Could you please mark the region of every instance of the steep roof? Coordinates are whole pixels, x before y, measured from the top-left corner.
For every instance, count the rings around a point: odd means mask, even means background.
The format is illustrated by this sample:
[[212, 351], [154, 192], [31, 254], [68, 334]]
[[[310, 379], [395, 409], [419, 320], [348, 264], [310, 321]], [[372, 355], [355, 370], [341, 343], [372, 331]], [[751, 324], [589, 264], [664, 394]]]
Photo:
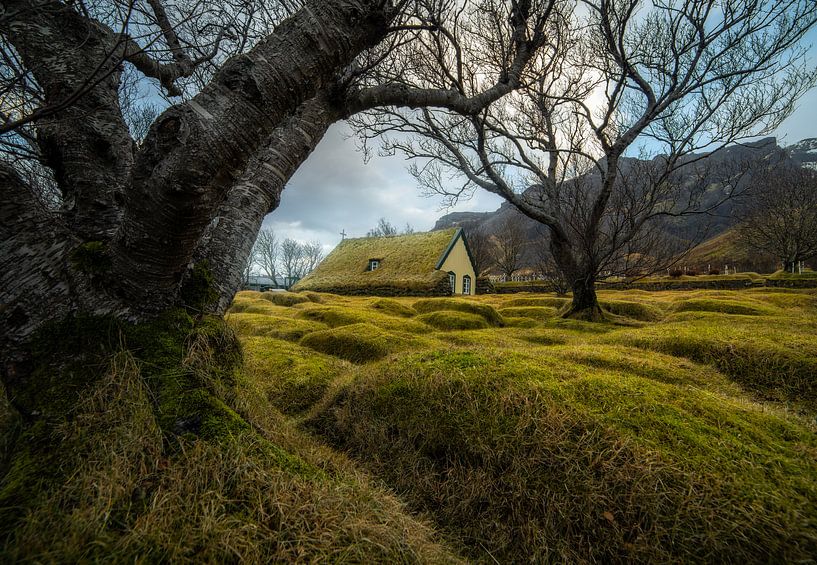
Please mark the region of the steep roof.
[[[339, 292], [343, 289], [362, 291], [371, 288], [386, 286], [409, 289], [434, 286], [443, 274], [436, 270], [452, 247], [460, 230], [458, 227], [444, 230], [389, 237], [350, 238], [342, 241], [316, 269], [297, 284], [295, 290], [318, 290]], [[380, 261], [379, 269], [367, 271], [371, 258]]]

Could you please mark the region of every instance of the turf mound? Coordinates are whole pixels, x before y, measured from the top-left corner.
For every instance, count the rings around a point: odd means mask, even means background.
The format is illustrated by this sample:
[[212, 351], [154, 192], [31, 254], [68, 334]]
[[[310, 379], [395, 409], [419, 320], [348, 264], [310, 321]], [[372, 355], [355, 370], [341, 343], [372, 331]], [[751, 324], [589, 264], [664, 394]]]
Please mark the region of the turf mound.
[[664, 316], [663, 311], [654, 306], [639, 302], [629, 301], [622, 301], [602, 300], [600, 303], [603, 309], [615, 315], [642, 321], [656, 321], [661, 320]]
[[340, 362], [334, 357], [318, 354], [314, 350], [274, 338], [253, 336], [242, 339], [247, 377], [253, 381], [256, 386], [260, 388], [273, 406], [287, 414], [296, 414], [309, 408], [325, 394], [327, 388], [346, 368], [346, 364]]
[[817, 518], [817, 464], [813, 457], [817, 439], [807, 427], [757, 407], [692, 387], [684, 388], [655, 379], [574, 365], [566, 358], [462, 350], [416, 354], [374, 367], [343, 387], [308, 423], [309, 427], [384, 478], [414, 508], [429, 515], [477, 560], [508, 562], [743, 562], [809, 560], [817, 549], [814, 528]]
[[308, 296], [301, 294], [289, 292], [273, 292], [270, 291], [262, 293], [262, 298], [271, 302], [279, 306], [285, 306], [287, 307], [306, 302], [312, 301]]
[[259, 314], [249, 313], [228, 314], [227, 320], [237, 333], [247, 336], [259, 336], [272, 337], [292, 341], [296, 341], [305, 335], [314, 331], [328, 329], [326, 324], [304, 320]]
[[437, 329], [446, 331], [457, 330], [484, 329], [489, 327], [488, 322], [482, 317], [478, 315], [465, 312], [442, 310], [419, 315], [416, 319]]
[[610, 341], [670, 354], [713, 366], [761, 399], [795, 403], [817, 413], [817, 345], [807, 327], [802, 329], [802, 334], [794, 333], [795, 327], [780, 327], [771, 322], [743, 326], [731, 323], [722, 316], [711, 314], [703, 318], [691, 319], [648, 327], [635, 332], [624, 332], [610, 336]]
[[506, 319], [509, 317], [521, 317], [530, 318], [536, 320], [546, 320], [556, 316], [556, 308], [544, 306], [518, 306], [516, 307], [507, 307], [499, 309], [499, 313]]
[[405, 348], [407, 344], [407, 340], [366, 323], [358, 323], [312, 333], [304, 337], [299, 343], [314, 350], [359, 364], [377, 360]]
[[371, 304], [371, 307], [383, 313], [395, 316], [405, 317], [407, 318], [416, 315], [416, 311], [396, 300], [384, 298], [374, 300]]
[[714, 312], [727, 314], [748, 315], [750, 316], [771, 315], [775, 313], [775, 309], [758, 304], [752, 304], [735, 300], [713, 299], [688, 299], [676, 303], [674, 308], [676, 312], [698, 311], [701, 312]]
[[480, 304], [472, 301], [468, 301], [450, 298], [434, 298], [430, 299], [424, 299], [414, 302], [413, 309], [420, 313], [426, 313], [440, 311], [458, 311], [481, 316], [486, 322], [492, 326], [502, 326], [504, 322], [501, 316], [494, 307], [486, 304]]
[[503, 302], [503, 306], [508, 307], [547, 307], [554, 308], [558, 310], [570, 302], [570, 298], [556, 297], [524, 297], [522, 298], [514, 298]]

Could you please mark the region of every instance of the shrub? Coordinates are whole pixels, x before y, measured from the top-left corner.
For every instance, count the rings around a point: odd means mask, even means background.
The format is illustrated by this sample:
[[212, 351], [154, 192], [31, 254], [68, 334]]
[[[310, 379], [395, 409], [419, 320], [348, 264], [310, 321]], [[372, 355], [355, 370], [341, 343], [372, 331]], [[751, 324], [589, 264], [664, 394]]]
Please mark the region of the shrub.
[[460, 330], [483, 329], [490, 327], [487, 322], [482, 316], [465, 312], [442, 310], [419, 315], [416, 319], [437, 329], [444, 330]]
[[669, 271], [669, 276], [673, 278], [680, 278], [684, 274], [682, 270], [678, 269], [673, 269]]
[[708, 272], [709, 275], [720, 275], [720, 270], [718, 269], [710, 269]]

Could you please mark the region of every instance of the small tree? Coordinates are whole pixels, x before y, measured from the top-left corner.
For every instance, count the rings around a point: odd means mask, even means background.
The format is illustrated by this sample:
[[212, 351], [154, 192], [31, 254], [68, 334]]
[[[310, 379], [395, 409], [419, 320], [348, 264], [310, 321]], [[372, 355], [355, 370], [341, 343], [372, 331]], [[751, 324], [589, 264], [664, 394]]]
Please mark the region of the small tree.
[[382, 217], [378, 220], [378, 224], [367, 232], [367, 237], [388, 237], [393, 236], [398, 234], [397, 228], [384, 218]]
[[286, 278], [285, 283], [287, 287], [291, 286], [294, 282], [300, 278], [304, 256], [303, 246], [297, 241], [288, 237], [281, 243], [280, 254], [281, 269]]
[[253, 249], [257, 254], [257, 262], [261, 269], [262, 273], [273, 281], [277, 287], [277, 267], [280, 249], [280, 245], [273, 230], [265, 228], [260, 231], [255, 245]]
[[302, 244], [303, 256], [302, 267], [303, 265], [302, 271], [299, 275], [299, 278], [302, 278], [314, 270], [324, 257], [322, 244], [318, 241], [313, 241], [313, 242]]
[[799, 262], [808, 260], [817, 255], [817, 171], [789, 166], [780, 166], [756, 179], [756, 186], [741, 214], [742, 223], [738, 226], [738, 234], [746, 245], [758, 251], [771, 254], [780, 258], [786, 271], [794, 273]]
[[477, 276], [484, 276], [494, 266], [493, 247], [493, 243], [490, 237], [483, 228], [474, 226], [465, 228], [465, 235], [474, 265], [474, 269]]
[[528, 243], [528, 237], [519, 217], [512, 217], [503, 221], [498, 231], [493, 238], [493, 263], [506, 278], [510, 279], [515, 272], [521, 268], [525, 248]]

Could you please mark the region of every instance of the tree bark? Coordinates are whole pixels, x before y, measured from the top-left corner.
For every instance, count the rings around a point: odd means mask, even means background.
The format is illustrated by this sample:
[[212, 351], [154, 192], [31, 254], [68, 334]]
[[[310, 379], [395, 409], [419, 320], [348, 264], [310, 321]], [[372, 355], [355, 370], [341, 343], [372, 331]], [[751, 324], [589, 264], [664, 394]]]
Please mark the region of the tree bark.
[[552, 255], [558, 267], [565, 277], [572, 290], [572, 300], [570, 308], [563, 313], [563, 317], [583, 319], [590, 321], [598, 321], [604, 319], [604, 315], [599, 304], [595, 289], [596, 277], [596, 269], [576, 260], [573, 250], [575, 245], [563, 234], [552, 232], [550, 245]]
[[275, 32], [249, 52], [230, 59], [218, 72], [211, 83], [189, 102], [169, 109], [153, 124], [134, 165], [133, 186], [127, 193], [124, 219], [112, 241], [111, 253], [115, 278], [120, 281], [118, 290], [123, 300], [154, 312], [166, 308], [175, 298], [177, 289], [199, 242], [229, 190], [245, 171], [250, 158], [269, 139], [276, 127], [304, 101], [310, 99], [359, 53], [384, 37], [391, 14], [383, 4], [361, 0], [316, 0], [282, 23]]
[[297, 112], [274, 131], [266, 147], [252, 158], [242, 179], [231, 189], [196, 250], [195, 261], [207, 261], [219, 299], [208, 307], [214, 313], [223, 315], [244, 281], [243, 270], [265, 215], [273, 211], [279, 205], [281, 192], [293, 174], [318, 144], [329, 126], [339, 118], [338, 110], [331, 104], [326, 92], [321, 92], [317, 96], [301, 105]]

